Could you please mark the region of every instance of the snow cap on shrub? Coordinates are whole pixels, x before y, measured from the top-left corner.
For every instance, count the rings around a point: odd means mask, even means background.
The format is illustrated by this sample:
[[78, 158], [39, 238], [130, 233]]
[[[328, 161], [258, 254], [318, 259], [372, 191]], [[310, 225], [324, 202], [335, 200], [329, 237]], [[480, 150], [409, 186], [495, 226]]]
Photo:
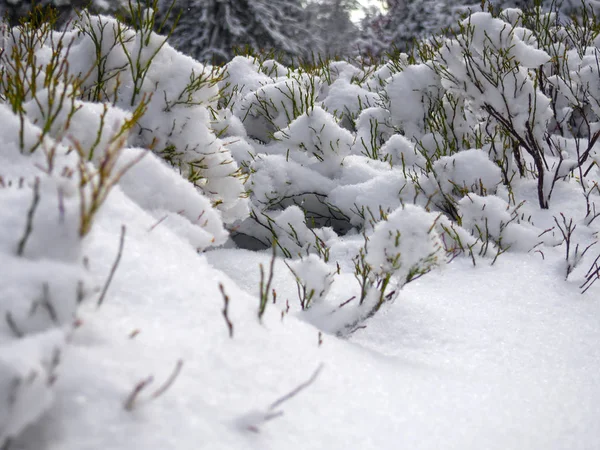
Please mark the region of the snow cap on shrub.
[[377, 274], [391, 274], [398, 277], [402, 286], [416, 276], [444, 263], [445, 259], [444, 245], [434, 226], [439, 214], [427, 212], [422, 208], [411, 204], [397, 209], [385, 220], [378, 223], [375, 227], [373, 232], [368, 238], [366, 260]]
[[318, 172], [326, 176], [332, 176], [339, 171], [340, 164], [345, 156], [349, 155], [354, 139], [350, 132], [340, 127], [333, 116], [318, 106], [317, 106], [298, 117], [286, 128], [274, 134], [275, 139], [279, 140], [278, 145], [290, 151], [290, 157], [302, 163], [309, 164]]

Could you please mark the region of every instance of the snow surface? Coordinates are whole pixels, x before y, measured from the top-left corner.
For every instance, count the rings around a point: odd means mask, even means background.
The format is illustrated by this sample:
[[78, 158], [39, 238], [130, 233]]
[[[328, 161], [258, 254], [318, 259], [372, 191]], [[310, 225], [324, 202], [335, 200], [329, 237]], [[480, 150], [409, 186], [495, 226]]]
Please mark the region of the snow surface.
[[[164, 226], [148, 231], [154, 220], [116, 189], [99, 217], [86, 251], [99, 282], [107, 274], [116, 252], [121, 222], [127, 224], [128, 232], [123, 259], [106, 303], [99, 309], [89, 307], [80, 312], [81, 326], [76, 329], [58, 372], [55, 405], [15, 445], [15, 449], [181, 448], [401, 448], [539, 448], [556, 449], [594, 448], [597, 442], [597, 419], [600, 414], [600, 382], [596, 375], [600, 366], [600, 305], [593, 295], [581, 296], [537, 255], [504, 254], [492, 268], [488, 263], [475, 267], [464, 258], [407, 286], [398, 300], [381, 311], [347, 341], [325, 334], [319, 347], [318, 331], [297, 314], [280, 315], [287, 299], [296, 306], [296, 285], [282, 263], [277, 266], [274, 286], [278, 292], [278, 305], [268, 307], [263, 326], [256, 320], [258, 264], [268, 265], [270, 254], [238, 250], [213, 250], [201, 256]], [[322, 362], [325, 367], [313, 385], [283, 406], [285, 415], [260, 426], [260, 434], [239, 428], [239, 418], [253, 410], [263, 408], [307, 379]], [[168, 377], [179, 357], [185, 362], [180, 377], [162, 397], [140, 402], [131, 413], [123, 409], [123, 403], [136, 382], [152, 374], [158, 384]], [[222, 298], [216, 285], [221, 281], [230, 300], [230, 316], [235, 328], [231, 340], [221, 315]], [[345, 299], [352, 287], [335, 282], [332, 290], [336, 299]]]

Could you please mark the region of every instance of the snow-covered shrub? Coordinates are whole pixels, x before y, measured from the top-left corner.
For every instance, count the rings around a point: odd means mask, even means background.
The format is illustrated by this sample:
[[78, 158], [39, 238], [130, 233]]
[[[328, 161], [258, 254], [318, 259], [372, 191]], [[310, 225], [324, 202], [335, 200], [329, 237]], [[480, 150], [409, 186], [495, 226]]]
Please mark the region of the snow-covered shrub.
[[[463, 21], [453, 36], [423, 41], [412, 55], [397, 54], [383, 63], [362, 67], [346, 62], [323, 61], [315, 66], [289, 67], [262, 57], [236, 57], [222, 69], [204, 65], [174, 50], [151, 29], [156, 25], [152, 10], [133, 9], [129, 26], [110, 18], [83, 14], [62, 34], [43, 27], [40, 40], [27, 41], [27, 30], [15, 29], [3, 36], [1, 134], [6, 145], [0, 153], [0, 202], [11, 215], [0, 244], [3, 259], [17, 269], [0, 279], [0, 289], [12, 296], [0, 305], [10, 315], [1, 329], [10, 348], [20, 339], [38, 338], [73, 323], [79, 301], [90, 294], [82, 259], [83, 237], [91, 230], [95, 216], [115, 185], [159, 223], [200, 251], [225, 243], [230, 228], [234, 245], [259, 250], [273, 246], [273, 260], [283, 258], [297, 279], [302, 317], [329, 332], [349, 331], [398, 296], [404, 285], [463, 254], [473, 262], [492, 261], [505, 251], [538, 252], [561, 243], [559, 228], [531, 219], [534, 203], [549, 208], [551, 194], [573, 183], [584, 193], [588, 213], [586, 227], [598, 216], [598, 153], [600, 89], [597, 79], [597, 35], [590, 24], [573, 22], [566, 26], [541, 12], [476, 13]], [[44, 348], [13, 374], [20, 374], [32, 367], [53, 377], [52, 348]], [[337, 280], [354, 288], [356, 301], [341, 305], [332, 301]], [[259, 318], [271, 302], [270, 279], [263, 267]], [[37, 417], [32, 416], [1, 425], [13, 431]], [[567, 264], [583, 255], [567, 251]], [[26, 300], [18, 303], [12, 293], [20, 290]], [[62, 334], [55, 347], [64, 346]]]
[[477, 193], [481, 195], [494, 194], [497, 187], [502, 181], [500, 168], [490, 160], [484, 151], [477, 149], [472, 149], [459, 152], [451, 156], [443, 156], [433, 163], [430, 174], [419, 181], [419, 187], [431, 202], [439, 209], [447, 213], [451, 218], [456, 219], [455, 212], [455, 198], [461, 198], [471, 192]]
[[316, 77], [301, 73], [292, 73], [291, 76], [279, 77], [240, 98], [233, 106], [234, 114], [244, 122], [249, 136], [264, 142], [271, 142], [274, 133], [287, 127], [298, 117], [310, 111], [314, 106], [320, 86]]
[[[490, 13], [474, 13], [462, 22], [460, 29], [453, 38], [440, 41], [432, 61], [432, 68], [440, 75], [443, 87], [463, 104], [463, 116], [476, 120], [480, 131], [477, 137], [492, 146], [490, 156], [501, 164], [506, 182], [515, 175], [523, 177], [528, 169], [528, 160], [532, 162], [534, 175], [538, 181], [538, 202], [542, 208], [547, 208], [556, 182], [569, 176], [587, 160], [597, 138], [592, 123], [598, 120], [583, 112], [582, 104], [573, 93], [578, 91], [581, 78], [565, 69], [565, 61], [570, 60], [577, 64], [574, 37], [582, 31], [577, 24], [572, 23], [561, 29], [553, 14], [535, 9], [526, 13], [514, 9], [494, 18]], [[581, 121], [578, 130], [569, 125], [570, 119], [582, 113], [587, 116], [586, 142], [580, 142], [579, 158], [567, 159], [561, 150], [558, 140], [567, 134], [573, 136], [581, 135]], [[597, 96], [589, 83], [583, 82], [586, 99], [591, 102]], [[524, 28], [525, 23], [534, 29]], [[595, 51], [593, 47], [588, 47], [591, 52]]]
[[326, 97], [323, 102], [323, 107], [340, 119], [340, 125], [347, 129], [354, 130], [354, 124], [359, 115], [364, 109], [375, 106], [379, 103], [380, 99], [378, 94], [370, 91], [345, 78], [338, 78], [329, 86]]
[[314, 254], [311, 254], [306, 257], [286, 263], [296, 279], [298, 290], [298, 295], [302, 310], [309, 308], [313, 303], [317, 303], [323, 300], [331, 288], [332, 280], [334, 275], [331, 266]]
[[550, 234], [546, 235], [542, 229], [521, 218], [520, 208], [524, 202], [516, 206], [512, 206], [500, 197], [491, 195], [483, 197], [476, 194], [468, 194], [457, 204], [462, 226], [472, 232], [474, 236], [478, 237], [484, 247], [482, 251], [495, 250], [497, 255], [508, 250], [522, 252], [528, 252], [540, 244], [555, 245], [559, 244], [556, 238]]
[[280, 211], [272, 211], [268, 212], [257, 210], [251, 212], [251, 221], [243, 222], [236, 230], [235, 236], [240, 245], [251, 245], [252, 247], [265, 248], [274, 243], [277, 251], [287, 258], [296, 258], [316, 253], [326, 260], [328, 259], [328, 242], [338, 236], [330, 227], [321, 227], [317, 228], [309, 224], [305, 216], [305, 211], [296, 205], [291, 205]]
[[84, 93], [98, 101], [108, 101], [128, 111], [142, 110], [135, 124], [137, 133], [131, 135], [129, 143], [144, 148], [151, 148], [197, 187], [221, 213], [224, 221], [228, 223], [247, 217], [248, 211], [242, 174], [227, 148], [212, 129], [212, 109], [217, 107], [220, 77], [216, 71], [176, 51], [166, 43], [166, 38], [152, 32], [156, 19], [154, 11], [131, 6], [131, 13], [136, 19], [132, 25], [125, 25], [113, 18], [83, 14], [72, 26], [66, 39], [73, 39], [68, 56], [81, 75], [90, 74], [83, 83]]
[[403, 71], [392, 75], [387, 81], [384, 89], [391, 115], [391, 122], [393, 126], [401, 130], [408, 139], [419, 139], [428, 131], [427, 126], [428, 119], [433, 113], [443, 92], [439, 76], [433, 71], [429, 65], [423, 63], [406, 67]]
[[126, 194], [140, 206], [146, 210], [164, 226], [171, 228], [180, 236], [186, 239], [198, 250], [203, 250], [212, 246], [219, 246], [226, 241], [228, 234], [225, 230], [221, 215], [212, 207], [209, 199], [199, 194], [192, 184], [180, 176], [156, 156], [143, 149], [128, 148], [123, 151], [118, 163], [118, 167], [129, 167], [120, 180], [119, 186]]
[[[393, 136], [404, 136], [398, 134], [394, 135], [394, 131], [390, 123], [390, 112], [382, 107], [371, 107], [363, 110], [358, 117], [355, 124], [357, 131], [353, 149], [353, 154], [362, 154], [373, 159], [378, 159], [386, 161], [392, 158], [391, 165], [397, 164], [399, 160], [393, 161], [395, 151], [389, 149], [386, 151], [382, 148], [387, 141]], [[410, 148], [414, 150], [414, 146], [409, 144]]]
[[[83, 14], [64, 32], [53, 31], [49, 23], [33, 21], [14, 28], [6, 28], [1, 38], [0, 83], [0, 207], [3, 212], [0, 233], [0, 357], [0, 397], [4, 398], [0, 411], [0, 446], [4, 447], [51, 406], [57, 366], [77, 320], [78, 306], [98, 291], [88, 272], [85, 254], [86, 240], [105, 201], [119, 184], [129, 197], [200, 250], [226, 242], [227, 234], [223, 224], [249, 215], [236, 164], [210, 128], [209, 106], [215, 105], [216, 82], [203, 66], [171, 49], [151, 31], [152, 13], [138, 9], [140, 26], [126, 26], [111, 18]], [[181, 172], [196, 183], [191, 183], [150, 152], [151, 142], [188, 148], [193, 155], [176, 155], [187, 164]], [[175, 123], [196, 132], [176, 132]], [[133, 143], [146, 144], [143, 148], [129, 148]], [[106, 288], [96, 302], [102, 302]]]
[[[326, 63], [312, 69], [287, 67], [255, 58], [235, 58], [227, 67], [226, 100], [219, 105], [232, 111], [238, 122], [219, 115], [235, 132], [218, 125], [232, 140], [241, 137], [236, 157], [248, 175], [252, 216], [237, 228], [237, 243], [263, 249], [274, 241], [286, 259], [308, 254], [325, 256], [314, 246], [316, 234], [330, 248], [365, 234], [368, 243], [355, 252], [356, 272], [364, 274], [363, 287], [371, 281], [372, 259], [383, 258], [383, 250], [370, 244], [370, 236], [402, 211], [419, 208], [437, 217], [431, 232], [440, 238], [446, 255], [467, 254], [475, 265], [478, 257], [496, 258], [505, 251], [539, 251], [540, 247], [557, 245], [557, 234], [523, 216], [532, 198], [515, 195], [515, 189], [536, 184], [538, 205], [545, 209], [557, 184], [577, 179], [587, 201], [588, 219], [594, 217], [598, 172], [595, 166], [598, 120], [595, 108], [594, 56], [597, 49], [591, 23], [559, 22], [556, 15], [535, 8], [525, 12], [515, 9], [498, 13], [478, 12], [464, 19], [448, 37], [436, 37], [419, 43], [412, 55], [392, 54], [386, 62], [370, 67], [352, 66], [345, 62]], [[367, 298], [364, 289], [359, 298]]]
[[354, 139], [351, 133], [339, 126], [333, 116], [316, 106], [298, 117], [287, 127], [275, 133], [273, 138], [278, 142], [265, 149], [270, 152], [271, 148], [280, 153], [285, 153], [289, 158], [298, 162], [304, 166], [309, 167], [325, 176], [331, 177], [338, 173], [344, 157], [349, 156]]
[[437, 214], [427, 212], [419, 207], [408, 205], [403, 208], [399, 208], [382, 221], [377, 224], [371, 234], [367, 236], [364, 251], [360, 253], [356, 260], [356, 274], [361, 284], [361, 296], [360, 303], [365, 301], [374, 302], [372, 313], [381, 307], [384, 301], [393, 299], [398, 295], [401, 288], [414, 279], [428, 272], [445, 261], [444, 245], [434, 226], [437, 219]]
[[[58, 117], [63, 110], [72, 117], [78, 111], [73, 102], [74, 88], [64, 83], [74, 80], [56, 49], [45, 48], [42, 41], [51, 35], [50, 28], [41, 28], [41, 41], [32, 40], [33, 29], [25, 25], [5, 33], [3, 46], [7, 50], [0, 57], [0, 95], [3, 101], [0, 105], [2, 147], [0, 151], [0, 208], [4, 211], [0, 236], [0, 314], [3, 318], [0, 327], [0, 394], [4, 400], [0, 417], [0, 445], [4, 446], [50, 407], [53, 397], [54, 371], [64, 347], [67, 333], [74, 323], [76, 309], [91, 291], [82, 260], [82, 239], [87, 233], [95, 212], [92, 205], [102, 203], [101, 193], [107, 193], [117, 180], [107, 166], [104, 177], [87, 163], [87, 152], [74, 151], [53, 138], [53, 134], [64, 136], [67, 131]], [[118, 156], [119, 146], [104, 151]], [[88, 129], [88, 133], [98, 134], [100, 129]]]

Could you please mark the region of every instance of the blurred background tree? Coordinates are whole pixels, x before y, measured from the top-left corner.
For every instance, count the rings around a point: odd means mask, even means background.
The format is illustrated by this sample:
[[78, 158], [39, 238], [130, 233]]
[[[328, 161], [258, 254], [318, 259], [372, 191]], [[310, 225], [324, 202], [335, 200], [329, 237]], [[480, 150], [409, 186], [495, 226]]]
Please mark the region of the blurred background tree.
[[75, 11], [87, 8], [92, 12], [96, 14], [114, 14], [123, 6], [122, 2], [127, 0], [0, 0], [0, 16], [4, 18], [10, 25], [17, 25], [21, 19], [26, 19], [30, 11], [36, 6], [47, 7], [51, 7], [56, 10], [58, 17], [58, 25], [62, 26], [74, 17]]
[[[274, 51], [289, 59], [308, 56], [312, 45], [305, 45], [312, 40], [307, 24], [308, 11], [304, 8], [300, 0], [177, 0], [175, 7], [175, 12], [169, 20], [169, 25], [174, 25], [176, 18], [180, 17], [170, 42], [174, 47], [202, 61], [218, 63], [225, 63], [233, 57], [235, 49], [249, 48], [255, 51]], [[162, 0], [160, 9], [164, 14], [171, 5], [171, 0]]]
[[[285, 63], [304, 59], [315, 60], [319, 58], [358, 56], [380, 57], [392, 49], [408, 51], [415, 40], [438, 34], [455, 25], [462, 15], [482, 8], [482, 0], [175, 0], [174, 13], [169, 16], [167, 26], [177, 25], [170, 39], [171, 46], [203, 62], [222, 64], [230, 60], [236, 52], [252, 52], [269, 51]], [[153, 5], [151, 0], [0, 0], [0, 12], [14, 26], [34, 5], [51, 6], [57, 9], [60, 26], [73, 17], [75, 9], [89, 7], [92, 13], [119, 15], [126, 11], [129, 1]], [[544, 8], [550, 8], [554, 0], [490, 0], [485, 7], [498, 11], [510, 7], [529, 8], [540, 2]], [[555, 0], [565, 17], [581, 6], [581, 0]], [[165, 18], [173, 0], [158, 0], [158, 12]], [[600, 1], [583, 0], [592, 7]]]

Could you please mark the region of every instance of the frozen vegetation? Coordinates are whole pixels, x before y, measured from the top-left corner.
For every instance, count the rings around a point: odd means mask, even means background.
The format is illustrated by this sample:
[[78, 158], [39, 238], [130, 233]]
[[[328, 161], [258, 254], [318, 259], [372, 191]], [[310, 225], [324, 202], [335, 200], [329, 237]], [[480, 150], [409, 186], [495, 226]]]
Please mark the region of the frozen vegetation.
[[400, 53], [371, 67], [337, 60], [290, 68], [268, 58], [239, 56], [219, 67], [205, 65], [177, 51], [158, 33], [154, 10], [131, 7], [129, 24], [84, 12], [62, 32], [36, 20], [2, 32], [0, 66], [0, 448], [13, 450], [172, 449], [379, 449], [390, 448], [435, 449], [586, 449], [598, 447], [600, 343], [599, 263], [600, 199], [600, 27], [591, 7], [582, 7], [577, 21], [566, 21], [554, 11], [507, 9], [496, 15], [484, 10], [465, 18], [451, 37], [422, 40], [411, 55]]

